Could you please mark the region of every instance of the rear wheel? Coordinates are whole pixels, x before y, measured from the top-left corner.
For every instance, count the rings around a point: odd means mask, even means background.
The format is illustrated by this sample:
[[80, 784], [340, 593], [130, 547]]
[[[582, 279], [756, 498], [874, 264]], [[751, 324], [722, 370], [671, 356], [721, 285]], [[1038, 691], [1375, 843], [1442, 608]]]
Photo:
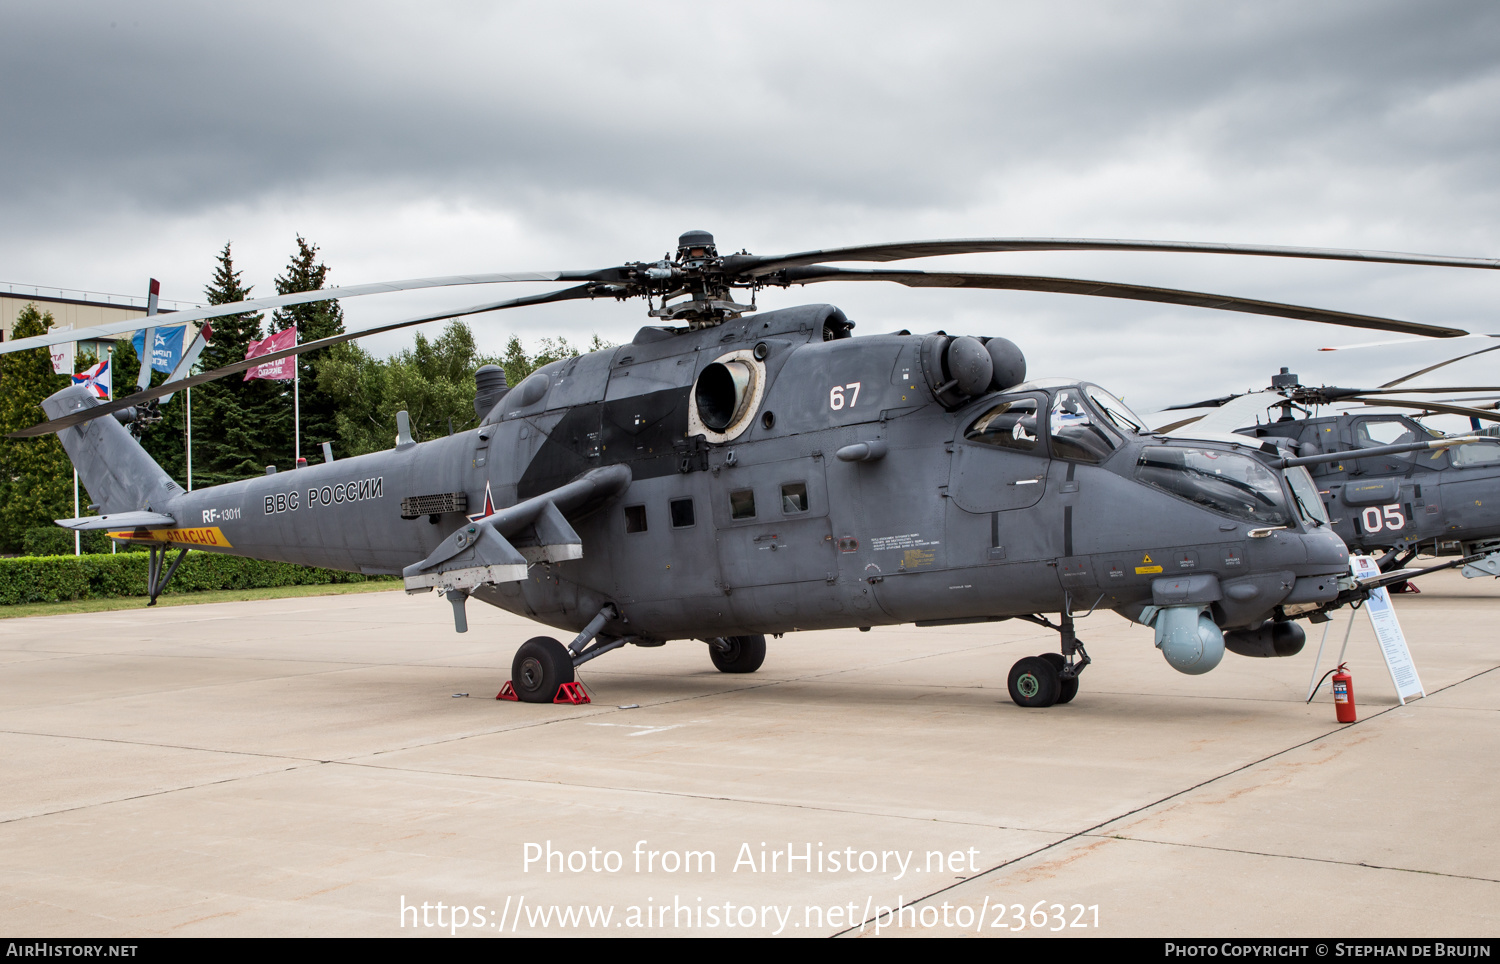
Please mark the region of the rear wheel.
[[1067, 664], [1067, 660], [1061, 653], [1049, 653], [1042, 654], [1042, 658], [1051, 663], [1059, 675], [1060, 692], [1056, 703], [1061, 704], [1069, 703], [1077, 694], [1079, 686], [1079, 681], [1077, 677], [1066, 677], [1061, 674]]
[[518, 650], [512, 663], [512, 687], [521, 701], [537, 703], [553, 703], [560, 685], [574, 681], [575, 676], [572, 657], [560, 642], [550, 637], [536, 637], [527, 641]]
[[1023, 707], [1049, 707], [1058, 701], [1060, 693], [1060, 680], [1057, 671], [1048, 659], [1041, 657], [1027, 657], [1018, 661], [1011, 669], [1008, 680], [1008, 686], [1011, 697], [1016, 704]]
[[715, 643], [710, 643], [710, 656], [715, 667], [723, 673], [752, 673], [760, 668], [766, 655], [766, 644], [764, 635], [743, 636], [721, 637], [728, 647], [723, 649]]

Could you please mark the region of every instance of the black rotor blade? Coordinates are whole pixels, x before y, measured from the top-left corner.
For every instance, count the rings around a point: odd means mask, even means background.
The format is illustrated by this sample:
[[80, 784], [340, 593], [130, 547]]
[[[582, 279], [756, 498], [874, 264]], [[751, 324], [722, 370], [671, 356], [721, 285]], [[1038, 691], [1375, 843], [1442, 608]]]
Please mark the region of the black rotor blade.
[[880, 262], [969, 253], [1076, 250], [1208, 253], [1435, 266], [1500, 269], [1500, 260], [1353, 249], [1339, 249], [1191, 242], [1103, 239], [1027, 238], [992, 238], [919, 241], [845, 247], [770, 256], [730, 256], [724, 259], [726, 268], [751, 277], [760, 277], [787, 267], [833, 261], [867, 261]]
[[1500, 350], [1500, 345], [1496, 345], [1458, 356], [1438, 363], [1408, 374], [1380, 386], [1382, 388], [1389, 388], [1459, 361], [1492, 351]]
[[1286, 390], [1286, 397], [1303, 404], [1326, 405], [1344, 401], [1364, 399], [1372, 396], [1418, 394], [1442, 394], [1465, 391], [1500, 391], [1500, 387], [1483, 386], [1475, 387], [1400, 388], [1388, 389], [1359, 389], [1324, 386], [1316, 387], [1303, 386]]
[[1391, 394], [1424, 394], [1481, 391], [1500, 391], [1500, 386], [1455, 387], [1450, 386], [1431, 388], [1401, 388], [1366, 390], [1352, 390], [1357, 396]]
[[1245, 393], [1227, 395], [1212, 399], [1208, 399], [1193, 403], [1174, 405], [1161, 409], [1161, 411], [1183, 410], [1201, 408], [1215, 408], [1220, 407]]
[[513, 308], [610, 294], [595, 285], [580, 285], [543, 294], [480, 305], [449, 311], [430, 313], [396, 322], [308, 342], [283, 350], [260, 355], [190, 377], [169, 382], [11, 433], [6, 437], [17, 438], [33, 437], [54, 432], [189, 388], [208, 383], [277, 360], [371, 335], [429, 322]]
[[[516, 272], [434, 277], [321, 289], [162, 313], [153, 316], [66, 331], [68, 341], [101, 339], [142, 329], [152, 324], [173, 326], [193, 321], [235, 314], [257, 313], [266, 309], [376, 294], [441, 287], [522, 282], [545, 282], [593, 280], [580, 272]], [[57, 344], [57, 331], [46, 335], [34, 336], [0, 344], [0, 354]]]
[[1376, 400], [1362, 402], [1368, 406], [1409, 408], [1429, 412], [1440, 412], [1491, 421], [1500, 422], [1500, 413], [1483, 411], [1475, 409], [1436, 402], [1404, 402], [1397, 400]]
[[818, 265], [788, 269], [771, 282], [777, 284], [803, 284], [831, 281], [889, 281], [912, 287], [943, 287], [1038, 291], [1124, 299], [1235, 311], [1341, 325], [1447, 338], [1465, 335], [1466, 331], [1386, 318], [1184, 290], [1075, 279], [1038, 276], [974, 273], [907, 271], [895, 269], [847, 269]]

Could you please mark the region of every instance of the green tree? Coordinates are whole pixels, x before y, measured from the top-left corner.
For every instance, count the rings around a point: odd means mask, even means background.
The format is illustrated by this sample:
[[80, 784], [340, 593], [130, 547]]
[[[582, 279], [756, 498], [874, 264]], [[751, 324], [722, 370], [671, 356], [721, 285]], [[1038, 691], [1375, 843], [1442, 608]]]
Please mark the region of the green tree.
[[[48, 349], [40, 348], [0, 356], [0, 546], [9, 551], [21, 551], [27, 528], [51, 525], [54, 519], [72, 517], [72, 467], [56, 435], [22, 439], [5, 439], [4, 434], [36, 424], [46, 417], [39, 402], [70, 383], [67, 375], [54, 375]], [[21, 338], [44, 334], [54, 321], [50, 313], [41, 312], [31, 303], [18, 314], [11, 337]], [[91, 500], [81, 497], [80, 510]]]
[[[194, 389], [194, 476], [195, 488], [260, 475], [265, 464], [274, 460], [273, 451], [278, 440], [269, 436], [267, 424], [272, 409], [281, 409], [280, 384], [245, 379], [237, 374]], [[250, 343], [261, 338], [262, 313], [246, 313], [211, 319], [212, 335], [201, 357], [200, 367], [207, 371], [245, 359]], [[204, 290], [209, 305], [228, 304], [250, 299], [253, 288], [242, 283], [242, 273], [234, 268], [231, 243], [225, 242], [210, 284]]]
[[376, 359], [352, 343], [334, 347], [319, 365], [319, 389], [344, 401], [337, 415], [338, 444], [342, 455], [356, 455], [390, 448], [396, 435], [396, 412], [408, 411], [415, 440], [424, 441], [471, 427], [475, 422], [473, 373], [484, 361], [477, 356], [472, 333], [462, 321], [453, 321], [433, 340], [417, 332], [414, 346], [384, 360]]
[[[417, 332], [414, 346], [386, 359], [377, 359], [351, 343], [329, 349], [319, 367], [319, 390], [343, 401], [336, 418], [339, 454], [349, 456], [388, 449], [394, 444], [397, 411], [408, 411], [414, 439], [423, 441], [470, 428], [478, 421], [473, 408], [475, 371], [484, 364], [497, 364], [506, 370], [508, 383], [514, 385], [540, 366], [581, 352], [563, 338], [543, 340], [537, 354], [528, 354], [519, 339], [512, 336], [503, 355], [495, 359], [478, 354], [471, 330], [463, 321], [453, 321], [433, 340]], [[588, 350], [611, 347], [595, 335]]]
[[[304, 355], [298, 355], [301, 431], [303, 451], [315, 450], [319, 443], [336, 439], [340, 399], [321, 389], [317, 382], [317, 361]], [[273, 314], [271, 332], [279, 332], [294, 326], [299, 330], [298, 342], [306, 342], [344, 333], [342, 308], [337, 301], [322, 301], [277, 309]], [[285, 273], [274, 280], [278, 295], [319, 290], [325, 286], [329, 268], [317, 258], [319, 248], [297, 235], [297, 250], [290, 259]], [[284, 383], [277, 383], [284, 393], [287, 416], [283, 447], [290, 452], [291, 436], [292, 387]]]
[[518, 336], [512, 335], [508, 341], [504, 353], [498, 358], [482, 360], [481, 364], [491, 363], [499, 365], [505, 372], [508, 386], [514, 387], [538, 368], [557, 360], [579, 356], [583, 353], [601, 350], [613, 346], [594, 334], [589, 345], [582, 349], [574, 346], [564, 337], [541, 339], [538, 352], [529, 356]]

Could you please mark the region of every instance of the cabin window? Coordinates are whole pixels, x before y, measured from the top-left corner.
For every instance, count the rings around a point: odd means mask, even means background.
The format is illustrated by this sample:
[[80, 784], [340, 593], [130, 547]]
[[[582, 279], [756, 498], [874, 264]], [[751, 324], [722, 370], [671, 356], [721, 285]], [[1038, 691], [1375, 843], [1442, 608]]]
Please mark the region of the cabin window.
[[965, 431], [965, 440], [973, 442], [1026, 452], [1034, 452], [1039, 444], [1038, 429], [1038, 404], [1034, 398], [1022, 398], [1002, 402], [983, 414]]
[[1452, 461], [1455, 466], [1490, 464], [1500, 462], [1500, 442], [1488, 440], [1453, 447], [1449, 451], [1452, 457]]
[[782, 508], [783, 513], [795, 513], [807, 511], [808, 507], [807, 489], [805, 483], [800, 482], [782, 484], [781, 488]]
[[[1429, 440], [1431, 436], [1420, 434], [1417, 427], [1400, 418], [1387, 418], [1385, 419], [1367, 419], [1360, 422], [1356, 427], [1354, 439], [1357, 448], [1367, 448], [1416, 442]], [[1382, 457], [1410, 461], [1416, 457], [1416, 453], [1408, 452]]]
[[625, 525], [627, 533], [647, 532], [647, 520], [645, 505], [625, 506]]
[[695, 525], [695, 517], [693, 501], [689, 499], [674, 500], [669, 503], [671, 523], [673, 528], [680, 528], [691, 527]]
[[751, 489], [737, 490], [730, 493], [731, 518], [735, 520], [752, 519], [756, 517], [754, 493]]

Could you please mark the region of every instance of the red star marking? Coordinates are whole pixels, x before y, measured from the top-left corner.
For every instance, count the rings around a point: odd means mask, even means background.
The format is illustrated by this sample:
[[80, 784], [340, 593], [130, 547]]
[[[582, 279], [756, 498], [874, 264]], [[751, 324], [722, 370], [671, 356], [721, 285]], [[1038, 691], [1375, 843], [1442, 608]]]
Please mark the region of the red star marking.
[[467, 518], [472, 522], [477, 522], [494, 514], [495, 510], [491, 493], [490, 483], [487, 480], [486, 485], [483, 508], [478, 514], [468, 515]]

